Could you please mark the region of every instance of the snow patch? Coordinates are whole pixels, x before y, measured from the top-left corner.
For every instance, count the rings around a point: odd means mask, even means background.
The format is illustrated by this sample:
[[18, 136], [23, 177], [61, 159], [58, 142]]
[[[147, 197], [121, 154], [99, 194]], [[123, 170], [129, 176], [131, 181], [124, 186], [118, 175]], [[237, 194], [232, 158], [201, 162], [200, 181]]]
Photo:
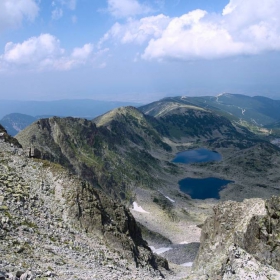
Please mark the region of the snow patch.
[[173, 203], [174, 203], [176, 202], [167, 196], [164, 197], [166, 198]]
[[193, 263], [194, 262], [189, 262], [181, 264], [181, 266], [188, 267], [192, 267]]
[[142, 207], [137, 204], [137, 202], [133, 202], [133, 209], [132, 210], [143, 213], [150, 213], [146, 211], [142, 208]]
[[153, 252], [154, 253], [158, 254], [162, 254], [170, 250], [172, 250], [172, 248], [170, 247], [164, 247], [156, 249], [154, 246], [149, 246]]
[[169, 197], [165, 195], [162, 191], [158, 190], [159, 194], [160, 193], [166, 198], [173, 203], [175, 203], [175, 201]]
[[180, 244], [189, 244], [191, 242], [184, 241], [182, 242], [178, 243]]

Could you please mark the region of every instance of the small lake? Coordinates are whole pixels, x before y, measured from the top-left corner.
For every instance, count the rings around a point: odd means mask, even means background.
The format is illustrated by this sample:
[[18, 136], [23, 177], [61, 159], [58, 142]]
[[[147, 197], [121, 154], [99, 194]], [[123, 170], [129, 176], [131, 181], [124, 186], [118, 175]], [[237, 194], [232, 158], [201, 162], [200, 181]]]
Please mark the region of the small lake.
[[198, 148], [200, 149], [195, 149], [181, 152], [176, 155], [176, 156], [172, 161], [172, 162], [177, 163], [185, 163], [183, 164], [198, 163], [214, 161], [218, 161], [222, 160], [222, 156], [217, 152], [208, 150], [209, 149], [202, 148]]
[[202, 199], [213, 198], [218, 199], [220, 198], [219, 194], [219, 190], [220, 191], [226, 187], [228, 183], [233, 183], [234, 181], [225, 180], [217, 178], [211, 177], [202, 179], [192, 178], [186, 178], [179, 181], [179, 186], [181, 191], [191, 196], [192, 199]]

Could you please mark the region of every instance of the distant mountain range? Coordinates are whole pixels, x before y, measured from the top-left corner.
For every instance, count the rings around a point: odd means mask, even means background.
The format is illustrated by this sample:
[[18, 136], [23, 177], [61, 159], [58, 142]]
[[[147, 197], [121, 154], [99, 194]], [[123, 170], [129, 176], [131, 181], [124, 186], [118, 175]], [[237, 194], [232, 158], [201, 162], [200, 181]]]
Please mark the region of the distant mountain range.
[[19, 132], [32, 123], [37, 120], [37, 118], [32, 116], [27, 115], [18, 113], [13, 113], [5, 116], [0, 120], [1, 125], [4, 127], [11, 136], [14, 136]]
[[152, 115], [157, 115], [162, 113], [161, 110], [168, 104], [182, 104], [195, 106], [213, 111], [230, 119], [236, 121], [245, 121], [253, 125], [262, 126], [270, 125], [276, 122], [280, 121], [280, 100], [274, 100], [266, 97], [260, 96], [251, 97], [249, 96], [237, 94], [224, 93], [216, 96], [192, 97], [182, 96], [165, 98], [159, 101], [140, 107], [143, 112]]
[[18, 113], [25, 114], [33, 116], [43, 115], [58, 116], [65, 117], [69, 116], [76, 117], [81, 117], [90, 119], [104, 113], [117, 107], [130, 105], [135, 106], [140, 106], [141, 104], [130, 102], [106, 101], [101, 101], [89, 99], [78, 99], [76, 100], [67, 100], [45, 101], [14, 101], [0, 100], [0, 118], [1, 118], [8, 114], [13, 113]]
[[67, 116], [91, 119], [105, 113], [106, 112], [118, 107], [131, 105], [136, 106], [141, 105], [137, 103], [111, 101], [113, 102], [92, 100], [69, 100], [47, 101], [10, 101], [0, 100], [0, 122], [5, 128], [10, 135], [15, 136], [20, 131], [38, 119], [54, 116], [67, 117]]
[[[225, 93], [215, 96], [193, 97], [180, 96], [176, 97], [169, 97], [140, 107], [140, 104], [124, 102], [112, 102], [88, 100], [75, 100], [43, 101], [26, 101], [22, 102], [16, 101], [0, 101], [0, 117], [4, 116], [0, 122], [5, 127], [9, 134], [13, 136], [36, 120], [53, 116], [67, 117], [68, 116], [92, 119], [105, 113], [113, 109], [124, 106], [130, 106], [138, 107], [140, 111], [148, 115], [156, 117], [167, 117], [167, 112], [175, 110], [179, 114], [184, 108], [194, 108], [200, 110], [206, 110], [225, 117], [237, 125], [245, 127], [254, 132], [262, 132], [266, 129], [270, 131], [274, 131], [277, 135], [280, 134], [280, 100], [275, 100], [261, 96], [250, 97], [245, 95]], [[9, 113], [5, 117], [3, 113]]]

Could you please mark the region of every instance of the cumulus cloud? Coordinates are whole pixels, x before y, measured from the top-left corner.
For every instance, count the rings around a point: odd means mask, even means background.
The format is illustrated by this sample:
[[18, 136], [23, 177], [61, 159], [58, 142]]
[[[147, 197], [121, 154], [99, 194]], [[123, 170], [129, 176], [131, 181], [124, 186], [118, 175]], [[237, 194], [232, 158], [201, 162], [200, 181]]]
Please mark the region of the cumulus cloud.
[[159, 37], [167, 26], [170, 21], [170, 18], [161, 14], [156, 16], [146, 17], [139, 20], [129, 19], [126, 24], [115, 23], [112, 27], [103, 37], [100, 42], [101, 43], [111, 39], [117, 39], [124, 43], [130, 43], [134, 42], [138, 44], [142, 44], [149, 39]]
[[20, 0], [22, 1], [14, 0], [1, 0], [0, 3], [0, 31], [8, 28], [12, 28], [20, 26], [23, 20], [26, 19], [30, 21], [34, 20], [38, 14], [39, 10], [39, 8], [35, 0]]
[[258, 0], [230, 0], [221, 13], [222, 14], [210, 14], [202, 10], [195, 10], [181, 16], [172, 18], [162, 15], [150, 17], [146, 17], [139, 20], [127, 20], [125, 24], [116, 23], [105, 35], [101, 41], [103, 42], [110, 39], [119, 40], [122, 44], [131, 43], [146, 43], [142, 58], [147, 59], [180, 59], [184, 60], [203, 59], [213, 59], [237, 55], [256, 54], [266, 51], [280, 50], [280, 18], [278, 14], [280, 9], [280, 0], [268, 0], [264, 1]]
[[69, 70], [76, 67], [90, 62], [91, 56], [93, 52], [93, 44], [86, 44], [80, 48], [75, 48], [70, 55], [67, 55], [65, 50], [60, 45], [60, 41], [55, 37], [49, 34], [41, 34], [40, 36], [31, 38], [21, 43], [14, 43], [10, 42], [6, 44], [4, 53], [0, 57], [0, 67], [2, 70], [23, 68], [24, 69], [44, 71], [42, 70]]
[[71, 55], [73, 58], [81, 61], [82, 60], [86, 60], [91, 54], [93, 50], [93, 45], [91, 44], [86, 44], [81, 48], [75, 48], [72, 53]]
[[151, 12], [152, 10], [149, 6], [140, 3], [136, 0], [108, 0], [108, 10], [113, 16], [118, 18], [129, 17], [137, 15], [144, 14]]

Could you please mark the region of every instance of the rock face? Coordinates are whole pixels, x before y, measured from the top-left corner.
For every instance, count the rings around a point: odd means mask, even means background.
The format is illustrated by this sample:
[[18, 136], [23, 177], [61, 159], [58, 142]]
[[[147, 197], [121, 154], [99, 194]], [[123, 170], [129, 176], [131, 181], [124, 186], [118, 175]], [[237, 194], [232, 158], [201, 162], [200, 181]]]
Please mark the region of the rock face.
[[21, 146], [17, 140], [17, 139], [14, 138], [9, 135], [4, 127], [0, 124], [0, 143], [7, 142], [18, 147], [22, 147]]
[[241, 203], [229, 201], [220, 204], [214, 207], [214, 214], [206, 220], [202, 230], [201, 240], [201, 244], [198, 255], [195, 261], [193, 274], [187, 279], [280, 279], [280, 238], [280, 214], [280, 197], [273, 197], [265, 202], [260, 199], [254, 199], [246, 200]]
[[0, 277], [18, 279], [45, 279], [49, 278], [62, 279], [131, 279], [131, 275], [135, 275], [135, 279], [161, 279], [160, 267], [169, 268], [165, 259], [155, 256], [142, 238], [141, 232], [129, 210], [106, 196], [100, 191], [95, 189], [87, 183], [80, 180], [58, 164], [38, 159], [31, 159], [26, 156], [23, 150], [6, 141], [0, 143]]
[[[136, 109], [129, 108], [126, 110], [120, 110], [120, 115], [117, 119], [109, 123], [105, 126], [97, 127], [95, 123], [84, 119], [66, 118], [59, 118], [55, 117], [47, 119], [40, 120], [28, 127], [17, 135], [18, 139], [25, 149], [31, 146], [39, 150], [42, 158], [58, 163], [68, 168], [73, 172], [89, 182], [94, 186], [101, 187], [107, 194], [116, 199], [130, 200], [131, 190], [135, 184], [139, 184], [145, 182], [150, 185], [156, 181], [155, 173], [159, 172], [161, 163], [147, 151], [154, 145], [156, 141], [160, 142], [159, 152], [164, 152], [164, 144], [156, 133], [145, 119], [142, 113], [135, 114]], [[130, 122], [131, 125], [125, 125], [125, 122]]]

